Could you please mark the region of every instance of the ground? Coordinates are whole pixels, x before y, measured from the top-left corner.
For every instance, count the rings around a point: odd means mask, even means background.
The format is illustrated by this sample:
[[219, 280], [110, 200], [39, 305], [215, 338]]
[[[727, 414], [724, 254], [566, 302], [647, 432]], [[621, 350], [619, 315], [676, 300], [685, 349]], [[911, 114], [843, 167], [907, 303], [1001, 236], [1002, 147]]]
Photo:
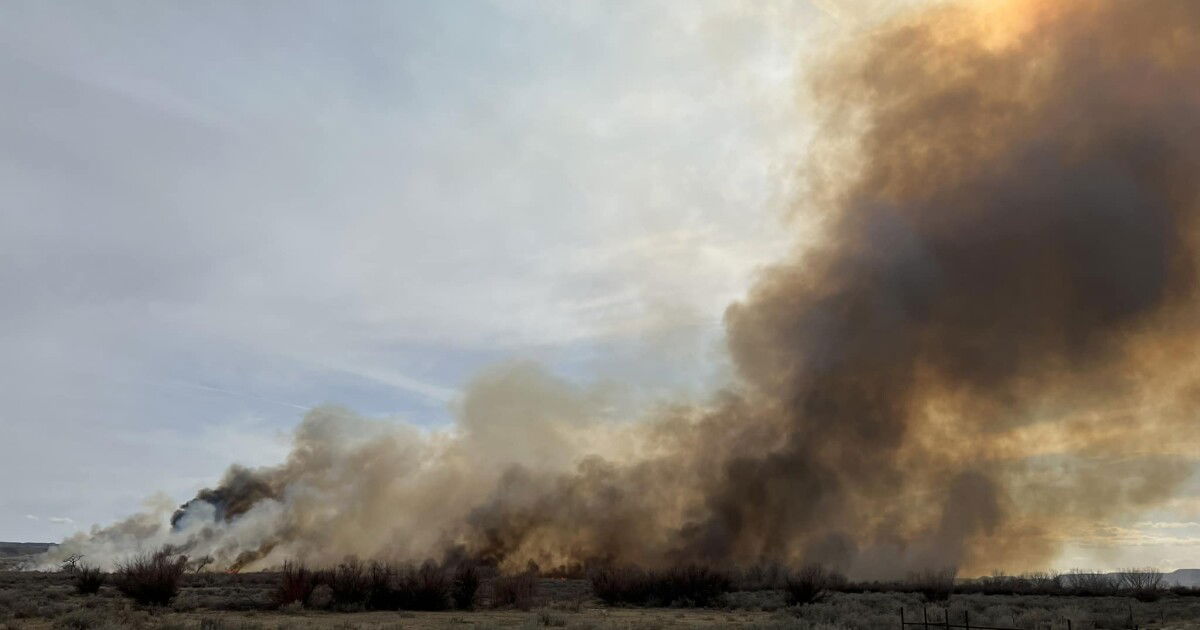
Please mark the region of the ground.
[[[645, 609], [605, 607], [592, 596], [586, 580], [540, 579], [536, 604], [529, 611], [488, 609], [485, 595], [480, 610], [468, 612], [328, 612], [271, 606], [271, 597], [277, 577], [268, 573], [235, 575], [211, 574], [188, 575], [182, 592], [168, 608], [136, 607], [107, 584], [97, 595], [76, 595], [70, 577], [64, 573], [0, 572], [0, 629], [72, 628], [77, 629], [141, 628], [189, 628], [209, 630], [310, 628], [417, 629], [448, 628], [523, 628], [556, 627], [603, 630], [628, 630], [662, 628], [746, 628], [792, 630], [838, 630], [899, 629], [901, 606], [910, 621], [920, 620], [926, 610], [933, 628], [941, 626], [946, 609], [939, 605], [923, 605], [918, 595], [894, 593], [835, 594], [820, 604], [789, 608], [778, 591], [729, 593], [722, 608], [702, 609], [670, 608]], [[949, 603], [950, 623], [960, 623], [967, 613], [972, 626], [1014, 627], [1032, 630], [1068, 630], [1082, 630], [1129, 627], [1130, 618], [1140, 628], [1200, 628], [1200, 598], [1170, 595], [1149, 604], [1122, 597], [1070, 597], [955, 595]]]
[[30, 563], [34, 557], [47, 551], [51, 545], [47, 543], [0, 542], [0, 571], [17, 569]]

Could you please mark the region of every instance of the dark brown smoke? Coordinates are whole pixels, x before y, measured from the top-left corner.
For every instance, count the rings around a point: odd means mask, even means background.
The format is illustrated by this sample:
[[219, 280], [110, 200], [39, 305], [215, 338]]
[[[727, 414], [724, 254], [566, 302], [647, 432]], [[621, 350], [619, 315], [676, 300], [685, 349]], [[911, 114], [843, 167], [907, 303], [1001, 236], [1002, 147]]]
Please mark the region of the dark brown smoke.
[[202, 493], [171, 521], [179, 526], [199, 503], [215, 506], [214, 518], [172, 534], [234, 556], [262, 549], [255, 562], [278, 563], [288, 554], [338, 558], [346, 553], [427, 556], [452, 548], [512, 566], [606, 562], [825, 562], [861, 577], [885, 577], [915, 569], [955, 566], [966, 572], [1027, 569], [1051, 563], [1063, 540], [1165, 500], [1192, 471], [1197, 371], [1196, 231], [1200, 205], [1200, 4], [1189, 0], [1130, 2], [1046, 0], [941, 7], [901, 17], [859, 38], [811, 75], [821, 132], [804, 173], [810, 186], [798, 206], [821, 215], [817, 244], [764, 272], [747, 297], [727, 310], [728, 345], [738, 376], [704, 408], [671, 408], [633, 426], [607, 427], [588, 420], [588, 397], [524, 365], [485, 376], [472, 390], [460, 428], [430, 439], [371, 427], [322, 409], [305, 421], [290, 462], [276, 469], [232, 472], [222, 487]]
[[229, 521], [245, 513], [260, 501], [267, 499], [277, 499], [278, 490], [261, 475], [235, 463], [226, 473], [219, 486], [214, 489], [205, 489], [199, 492], [195, 498], [181, 506], [171, 517], [171, 527], [178, 527], [191, 508], [199, 503], [207, 504], [214, 509], [212, 518], [217, 521]]
[[[1143, 351], [1185, 350], [1195, 342], [1197, 177], [1200, 165], [1200, 5], [1184, 0], [1147, 3], [1019, 2], [981, 9], [942, 8], [892, 23], [873, 33], [821, 74], [815, 90], [829, 121], [817, 155], [840, 165], [820, 191], [824, 223], [821, 244], [766, 272], [747, 299], [727, 310], [729, 347], [741, 377], [734, 405], [719, 406], [696, 425], [698, 450], [669, 456], [670, 468], [697, 456], [720, 462], [719, 474], [690, 473], [703, 499], [664, 543], [668, 555], [719, 562], [840, 558], [862, 574], [883, 566], [962, 565], [976, 569], [1046, 562], [1072, 518], [1117, 514], [1166, 498], [1191, 468], [1153, 443], [1166, 419], [1159, 409], [1071, 424], [1063, 416], [1106, 412], [1177, 396], [1143, 362]], [[1053, 433], [1064, 444], [1045, 453], [1011, 453], [988, 447], [1026, 429]], [[633, 468], [617, 486], [636, 493], [656, 483], [655, 461]], [[624, 523], [571, 507], [588, 516], [558, 526], [628, 532]], [[505, 524], [537, 530], [503, 503], [480, 513], [505, 515]], [[573, 495], [597, 496], [586, 472], [574, 480], [587, 488], [548, 500], [562, 506]], [[1093, 433], [1116, 430], [1128, 441], [1124, 446], [1094, 444]], [[488, 542], [512, 533], [476, 514]], [[593, 553], [622, 552], [630, 544], [601, 538]], [[1133, 483], [1136, 493], [1108, 489], [1113, 477]], [[748, 444], [722, 454], [729, 431]], [[1052, 460], [1063, 472], [1044, 479], [1037, 469]], [[1096, 466], [1111, 466], [1110, 475], [1088, 476]]]

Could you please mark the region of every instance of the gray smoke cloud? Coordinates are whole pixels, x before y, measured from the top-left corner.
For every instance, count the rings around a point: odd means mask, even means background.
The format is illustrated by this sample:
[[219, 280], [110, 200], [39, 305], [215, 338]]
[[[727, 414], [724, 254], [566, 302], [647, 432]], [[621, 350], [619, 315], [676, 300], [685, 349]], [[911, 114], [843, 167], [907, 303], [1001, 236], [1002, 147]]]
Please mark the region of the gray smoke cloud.
[[59, 550], [112, 559], [134, 548], [168, 544], [231, 568], [272, 566], [292, 557], [326, 563], [350, 554], [415, 559], [460, 552], [511, 567], [616, 562], [661, 565], [684, 561], [732, 565], [762, 561], [825, 562], [859, 577], [886, 577], [914, 569], [953, 566], [964, 572], [1042, 567], [1072, 532], [1167, 500], [1194, 469], [1185, 445], [1196, 438], [1193, 410], [1197, 399], [1196, 224], [1200, 208], [1200, 4], [1185, 0], [1130, 4], [1056, 0], [954, 5], [903, 15], [851, 42], [820, 69], [812, 86], [823, 126], [806, 167], [805, 206], [820, 208], [821, 239], [763, 273], [746, 298], [726, 311], [728, 347], [737, 375], [707, 403], [650, 409], [636, 423], [606, 420], [602, 395], [565, 384], [527, 364], [503, 366], [480, 376], [466, 394], [456, 427], [432, 434], [326, 407], [312, 411], [297, 429], [292, 455], [278, 468], [231, 468], [223, 482], [180, 507], [166, 506], [65, 542]]

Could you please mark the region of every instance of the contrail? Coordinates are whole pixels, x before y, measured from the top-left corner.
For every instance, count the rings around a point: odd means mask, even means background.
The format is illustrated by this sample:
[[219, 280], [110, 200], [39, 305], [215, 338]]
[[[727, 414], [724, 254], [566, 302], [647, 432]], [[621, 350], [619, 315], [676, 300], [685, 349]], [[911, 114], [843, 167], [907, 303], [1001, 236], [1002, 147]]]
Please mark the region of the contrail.
[[313, 407], [290, 402], [264, 397], [250, 393], [196, 383], [174, 380], [170, 381], [145, 381], [146, 383], [163, 387], [176, 387], [220, 394], [233, 397], [259, 401], [277, 405], [284, 406], [303, 411], [307, 411]]

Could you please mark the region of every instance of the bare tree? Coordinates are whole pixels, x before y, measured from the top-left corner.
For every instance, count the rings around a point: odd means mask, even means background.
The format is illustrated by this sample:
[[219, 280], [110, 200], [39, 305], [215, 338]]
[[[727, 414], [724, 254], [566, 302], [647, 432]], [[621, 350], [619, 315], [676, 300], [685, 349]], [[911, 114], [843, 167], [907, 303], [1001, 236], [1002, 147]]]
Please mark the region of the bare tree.
[[1121, 585], [1132, 596], [1141, 601], [1155, 601], [1162, 595], [1164, 575], [1156, 569], [1147, 567], [1148, 568], [1128, 568], [1121, 571], [1118, 575]]
[[84, 557], [82, 554], [73, 554], [66, 557], [61, 563], [61, 571], [68, 573], [74, 573], [78, 568], [80, 560]]
[[1120, 589], [1122, 584], [1119, 576], [1086, 571], [1079, 569], [1074, 569], [1062, 576], [1063, 584], [1067, 591], [1075, 595], [1096, 596], [1115, 595]]
[[193, 561], [193, 572], [198, 574], [207, 566], [213, 562], [214, 562], [214, 558], [210, 555], [206, 555]]

